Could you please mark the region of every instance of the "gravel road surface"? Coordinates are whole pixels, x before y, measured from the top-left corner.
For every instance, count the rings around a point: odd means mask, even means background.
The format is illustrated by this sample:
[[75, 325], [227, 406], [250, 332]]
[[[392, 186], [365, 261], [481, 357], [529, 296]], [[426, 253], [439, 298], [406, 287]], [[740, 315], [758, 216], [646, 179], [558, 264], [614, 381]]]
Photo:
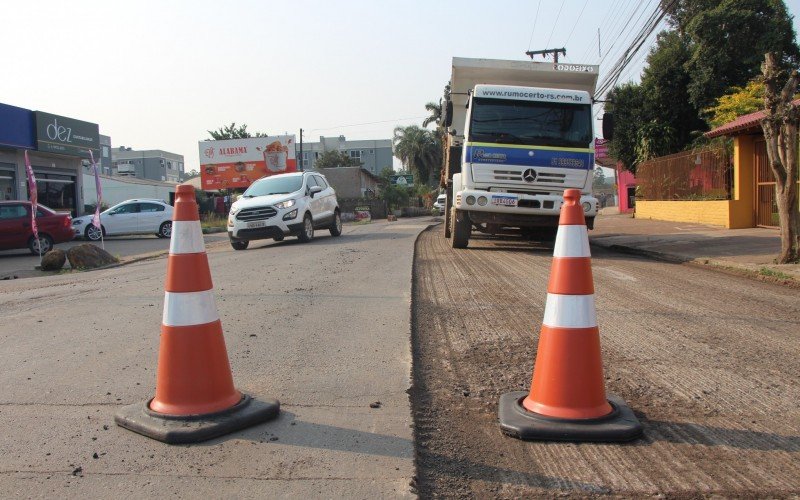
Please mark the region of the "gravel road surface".
[[636, 412], [645, 426], [645, 438], [630, 444], [580, 444], [521, 441], [501, 435], [497, 422], [497, 401], [501, 393], [529, 389], [539, 329], [542, 321], [552, 249], [512, 239], [472, 239], [468, 250], [453, 250], [438, 226], [421, 234], [417, 244], [413, 314], [414, 386], [412, 393], [420, 495], [520, 498], [535, 496], [646, 496], [662, 494], [678, 498], [719, 495], [725, 497], [795, 497], [800, 494], [800, 291], [688, 266], [658, 262], [594, 249], [593, 267], [607, 391], [622, 397]]

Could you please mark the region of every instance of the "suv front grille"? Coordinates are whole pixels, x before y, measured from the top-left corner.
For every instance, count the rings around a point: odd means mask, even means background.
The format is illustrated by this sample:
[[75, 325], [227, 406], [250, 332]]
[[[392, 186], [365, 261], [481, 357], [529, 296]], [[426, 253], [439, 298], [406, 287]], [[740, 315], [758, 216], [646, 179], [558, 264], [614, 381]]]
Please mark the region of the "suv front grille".
[[277, 210], [270, 206], [260, 207], [243, 209], [236, 214], [236, 219], [242, 221], [249, 221], [269, 219], [277, 214]]

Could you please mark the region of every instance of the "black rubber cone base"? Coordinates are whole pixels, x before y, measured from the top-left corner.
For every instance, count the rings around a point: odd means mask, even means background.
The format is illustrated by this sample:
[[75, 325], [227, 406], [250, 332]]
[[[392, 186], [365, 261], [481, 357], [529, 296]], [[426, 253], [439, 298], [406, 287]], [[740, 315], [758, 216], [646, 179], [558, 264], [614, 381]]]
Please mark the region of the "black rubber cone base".
[[520, 390], [501, 395], [499, 402], [499, 423], [503, 433], [522, 440], [539, 440], [585, 442], [621, 442], [633, 440], [642, 435], [642, 426], [630, 408], [618, 397], [608, 395], [608, 400], [614, 410], [610, 415], [596, 419], [585, 420], [559, 419], [536, 414], [525, 409], [520, 403], [529, 394]]
[[243, 394], [240, 402], [234, 406], [223, 411], [209, 414], [180, 416], [162, 414], [150, 410], [148, 401], [124, 407], [114, 416], [117, 425], [156, 440], [171, 444], [195, 443], [211, 439], [262, 423], [274, 418], [279, 414], [280, 403], [276, 400], [256, 400], [247, 395]]

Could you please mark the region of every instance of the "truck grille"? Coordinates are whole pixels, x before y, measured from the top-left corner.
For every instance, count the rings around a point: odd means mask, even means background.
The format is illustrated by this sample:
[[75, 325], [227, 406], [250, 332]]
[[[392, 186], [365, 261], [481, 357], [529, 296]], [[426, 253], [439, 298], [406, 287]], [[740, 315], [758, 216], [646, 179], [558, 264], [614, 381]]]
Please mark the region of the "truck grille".
[[249, 221], [269, 219], [277, 214], [277, 210], [270, 206], [260, 207], [243, 209], [236, 214], [236, 219], [242, 221]]
[[[493, 172], [494, 180], [501, 181], [525, 182], [522, 177], [523, 171], [511, 170], [494, 170]], [[562, 173], [550, 173], [537, 170], [537, 175], [535, 183], [547, 183], [564, 184], [566, 175]]]

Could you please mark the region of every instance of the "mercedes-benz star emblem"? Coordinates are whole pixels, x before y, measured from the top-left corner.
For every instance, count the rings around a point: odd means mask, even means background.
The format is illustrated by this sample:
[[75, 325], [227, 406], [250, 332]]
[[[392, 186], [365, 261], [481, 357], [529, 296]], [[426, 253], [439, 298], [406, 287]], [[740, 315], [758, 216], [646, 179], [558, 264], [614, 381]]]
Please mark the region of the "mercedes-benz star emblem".
[[525, 181], [530, 183], [535, 181], [537, 175], [536, 172], [532, 169], [528, 169], [523, 172], [523, 173], [522, 177]]

